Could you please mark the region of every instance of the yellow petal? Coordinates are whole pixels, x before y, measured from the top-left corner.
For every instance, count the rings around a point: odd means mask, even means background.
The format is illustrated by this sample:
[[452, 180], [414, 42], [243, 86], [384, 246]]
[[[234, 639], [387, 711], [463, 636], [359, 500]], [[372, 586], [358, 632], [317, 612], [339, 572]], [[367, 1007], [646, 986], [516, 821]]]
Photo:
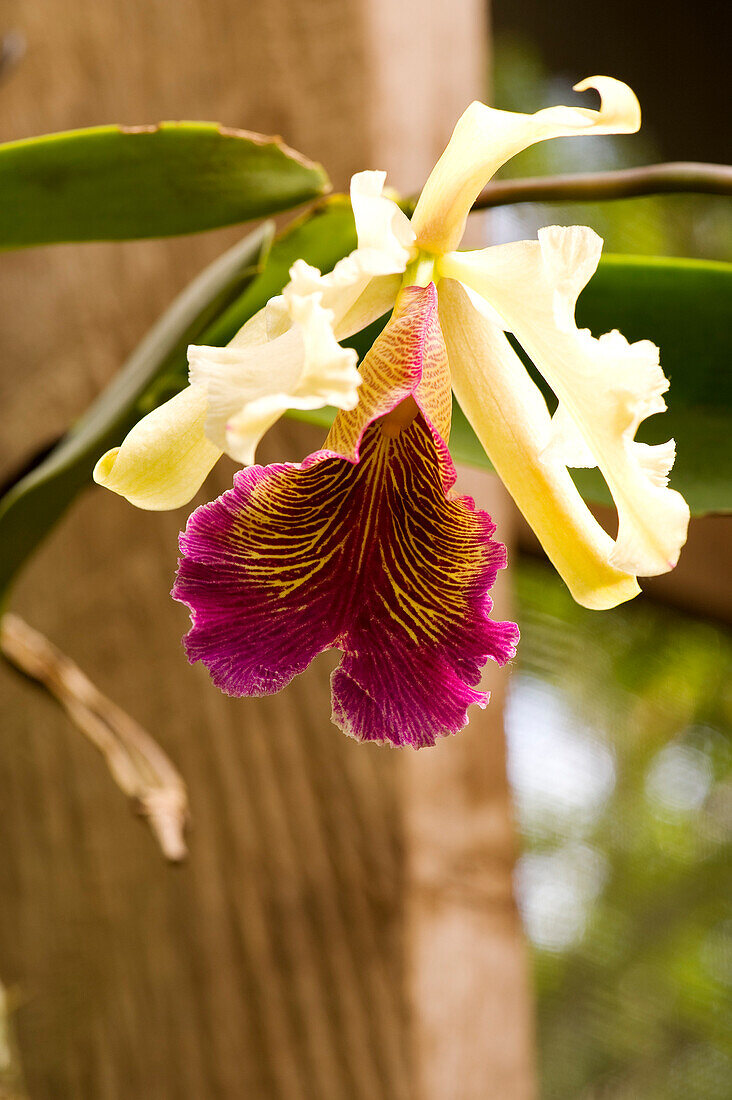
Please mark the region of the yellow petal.
[[543, 109], [532, 115], [496, 110], [478, 102], [471, 104], [458, 121], [448, 146], [429, 177], [418, 202], [412, 221], [419, 247], [438, 253], [455, 249], [462, 238], [467, 216], [479, 193], [499, 168], [520, 151], [540, 141], [555, 137], [590, 134], [634, 133], [640, 127], [640, 107], [632, 90], [625, 84], [612, 78], [597, 75], [575, 85], [576, 92], [594, 88], [602, 95], [600, 111], [585, 108], [560, 106]]
[[205, 437], [204, 428], [207, 406], [205, 391], [198, 387], [190, 386], [143, 418], [129, 433], [120, 447], [110, 450], [99, 459], [93, 472], [94, 480], [122, 496], [137, 507], [148, 510], [167, 510], [187, 504], [198, 490], [222, 452]]
[[618, 510], [619, 532], [610, 560], [619, 570], [641, 576], [657, 575], [673, 568], [686, 538], [689, 510], [682, 496], [665, 485], [674, 453], [673, 443], [650, 448], [633, 440], [645, 417], [666, 410], [662, 395], [669, 386], [658, 362], [658, 349], [648, 340], [630, 345], [617, 330], [594, 339], [588, 330], [578, 330], [573, 317], [577, 296], [591, 275], [599, 257], [601, 241], [591, 229], [552, 227], [540, 231], [538, 241], [513, 243], [471, 253], [452, 253], [441, 261], [440, 271], [477, 291], [503, 319], [504, 327], [513, 333], [555, 393], [560, 403], [547, 442], [547, 453], [572, 465], [597, 465], [608, 484]]
[[401, 286], [402, 276], [397, 274], [371, 277], [361, 292], [347, 309], [342, 309], [334, 324], [334, 334], [338, 340], [343, 340], [365, 328], [380, 317], [393, 309]]
[[464, 288], [448, 278], [439, 283], [440, 321], [446, 343], [455, 395], [492, 463], [576, 601], [592, 609], [607, 609], [631, 598], [640, 592], [635, 578], [609, 564], [614, 543], [590, 513], [563, 464], [542, 455], [550, 429], [550, 416], [543, 397], [501, 331], [473, 307]]

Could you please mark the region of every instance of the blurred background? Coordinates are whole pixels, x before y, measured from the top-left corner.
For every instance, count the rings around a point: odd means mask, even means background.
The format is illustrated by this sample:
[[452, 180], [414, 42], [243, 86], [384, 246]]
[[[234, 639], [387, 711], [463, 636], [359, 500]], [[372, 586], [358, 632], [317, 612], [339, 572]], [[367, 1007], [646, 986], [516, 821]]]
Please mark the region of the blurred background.
[[[732, 978], [730, 826], [732, 822], [732, 640], [723, 604], [730, 576], [729, 521], [718, 520], [693, 565], [713, 585], [713, 600], [689, 599], [686, 578], [671, 576], [664, 590], [601, 616], [576, 606], [549, 567], [524, 553], [514, 569], [523, 642], [510, 687], [506, 716], [509, 762], [522, 845], [516, 890], [531, 948], [537, 1005], [541, 1096], [625, 1100], [722, 1100], [730, 1095], [732, 1068], [729, 1003]], [[610, 72], [629, 82], [640, 98], [644, 122], [639, 137], [546, 142], [514, 158], [503, 174], [521, 176], [625, 167], [660, 160], [727, 160], [730, 146], [722, 42], [730, 36], [729, 7], [706, 2], [695, 8], [653, 3], [603, 6], [566, 0], [555, 6], [532, 0], [493, 1], [493, 86], [495, 103], [527, 112], [537, 102], [554, 102], [578, 72]], [[603, 204], [508, 208], [493, 212], [488, 231], [494, 241], [522, 239], [549, 222], [589, 224], [601, 234], [607, 251], [731, 259], [732, 221], [727, 201], [699, 196], [658, 196]], [[667, 603], [684, 603], [688, 613], [674, 612]]]
[[[629, 605], [600, 615], [576, 606], [490, 478], [475, 493], [514, 532], [511, 575], [497, 597], [522, 625], [521, 650], [508, 679], [494, 679], [493, 715], [419, 762], [348, 744], [329, 723], [325, 665], [283, 698], [242, 705], [215, 696], [204, 675], [184, 667], [177, 648], [185, 617], [166, 600], [181, 517], [141, 517], [121, 502], [90, 493], [64, 522], [18, 588], [17, 605], [162, 741], [192, 790], [191, 858], [186, 868], [166, 868], [96, 757], [49, 700], [2, 669], [4, 738], [0, 755], [0, 1098], [56, 1100], [301, 1098], [453, 1100], [728, 1100], [732, 1078], [731, 1001], [732, 649], [728, 520], [695, 523], [686, 566]], [[501, 171], [504, 176], [592, 170], [674, 159], [724, 161], [730, 149], [726, 81], [730, 8], [721, 4], [508, 0], [388, 4], [370, 0], [187, 1], [83, 0], [71, 14], [60, 0], [2, 0], [0, 32], [16, 32], [26, 49], [0, 82], [2, 140], [96, 122], [195, 117], [283, 133], [287, 141], [323, 162], [340, 188], [353, 170], [384, 165], [404, 190], [418, 188], [466, 101], [479, 95], [507, 109], [531, 111], [569, 98], [568, 88], [585, 74], [608, 72], [633, 86], [645, 111], [641, 136], [553, 141], [524, 152]], [[180, 286], [242, 233], [226, 229], [190, 241], [55, 248], [1, 259], [3, 474], [13, 469], [78, 415]], [[594, 205], [504, 207], [476, 218], [475, 238], [496, 243], [530, 236], [547, 223], [592, 225], [610, 251], [730, 259], [732, 224], [724, 198], [663, 196]], [[308, 429], [284, 425], [268, 457], [309, 445]], [[204, 494], [221, 491], [231, 474], [224, 470]], [[505, 694], [506, 766], [499, 719]]]

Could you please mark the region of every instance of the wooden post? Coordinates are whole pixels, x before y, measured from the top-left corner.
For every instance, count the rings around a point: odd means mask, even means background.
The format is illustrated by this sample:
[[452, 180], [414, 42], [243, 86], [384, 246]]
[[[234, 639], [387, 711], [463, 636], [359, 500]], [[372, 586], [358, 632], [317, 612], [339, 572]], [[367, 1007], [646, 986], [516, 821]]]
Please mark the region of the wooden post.
[[[76, 659], [97, 684], [160, 740], [188, 781], [194, 821], [189, 864], [170, 870], [109, 779], [101, 760], [48, 698], [2, 668], [3, 734], [0, 752], [0, 976], [19, 1004], [14, 1021], [32, 1100], [236, 1100], [240, 1097], [291, 1100], [525, 1100], [532, 1095], [530, 1012], [520, 931], [510, 889], [513, 843], [500, 724], [501, 677], [492, 676], [496, 700], [460, 738], [418, 755], [350, 743], [329, 722], [328, 659], [323, 659], [279, 697], [240, 703], [220, 696], [200, 668], [188, 668], [178, 645], [187, 617], [168, 597], [184, 514], [143, 515], [111, 495], [95, 489], [69, 514], [26, 572], [13, 607]], [[482, 92], [486, 37], [480, 0], [275, 0], [101, 1], [69, 7], [63, 0], [4, 0], [1, 30], [19, 29], [27, 38], [27, 56], [2, 88], [4, 139], [106, 121], [141, 123], [167, 118], [206, 118], [282, 134], [291, 144], [325, 163], [339, 187], [360, 167], [384, 167], [396, 187], [419, 186], [464, 105]], [[188, 240], [44, 249], [2, 257], [2, 422], [1, 470], [7, 471], [78, 416], [179, 287], [241, 232], [231, 229]], [[264, 457], [300, 457], [320, 441], [318, 433], [283, 422], [264, 448]], [[469, 487], [489, 511], [507, 512], [500, 493], [483, 477]], [[220, 467], [201, 499], [223, 491], [232, 473]]]

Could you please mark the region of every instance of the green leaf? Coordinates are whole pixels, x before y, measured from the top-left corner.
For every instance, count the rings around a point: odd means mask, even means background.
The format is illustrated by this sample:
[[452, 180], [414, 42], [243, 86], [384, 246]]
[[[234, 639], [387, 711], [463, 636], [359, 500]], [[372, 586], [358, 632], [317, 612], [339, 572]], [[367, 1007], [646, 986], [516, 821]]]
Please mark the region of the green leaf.
[[160, 237], [196, 232], [267, 216], [312, 200], [330, 189], [324, 170], [273, 138], [202, 122], [166, 122], [150, 127], [104, 126], [31, 138], [0, 145], [0, 249], [64, 242]]
[[13, 486], [0, 501], [0, 597], [6, 591], [15, 574], [84, 486], [92, 484], [92, 469], [102, 453], [119, 443], [147, 409], [150, 393], [160, 375], [178, 371], [178, 390], [185, 384], [186, 349], [189, 343], [209, 342], [212, 320], [221, 314], [235, 297], [257, 276], [271, 243], [274, 226], [268, 222], [220, 257], [203, 272], [179, 296], [142, 341], [118, 375], [71, 430], [40, 464]]

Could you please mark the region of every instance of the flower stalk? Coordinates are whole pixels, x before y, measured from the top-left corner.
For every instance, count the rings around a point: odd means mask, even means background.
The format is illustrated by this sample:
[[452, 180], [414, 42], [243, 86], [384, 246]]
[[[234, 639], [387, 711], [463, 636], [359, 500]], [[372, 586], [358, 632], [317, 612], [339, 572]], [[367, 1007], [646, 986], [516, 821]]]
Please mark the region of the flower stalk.
[[584, 173], [492, 181], [480, 193], [473, 206], [473, 210], [482, 210], [504, 205], [552, 202], [594, 202], [672, 193], [693, 193], [732, 196], [732, 167], [705, 162], [669, 162], [646, 166], [595, 173]]
[[61, 705], [77, 727], [103, 755], [113, 779], [147, 821], [166, 859], [171, 862], [180, 862], [188, 855], [183, 832], [189, 815], [185, 784], [174, 765], [153, 738], [129, 715], [100, 692], [75, 663], [17, 615], [7, 612], [0, 621], [0, 652], [17, 670], [41, 684]]

